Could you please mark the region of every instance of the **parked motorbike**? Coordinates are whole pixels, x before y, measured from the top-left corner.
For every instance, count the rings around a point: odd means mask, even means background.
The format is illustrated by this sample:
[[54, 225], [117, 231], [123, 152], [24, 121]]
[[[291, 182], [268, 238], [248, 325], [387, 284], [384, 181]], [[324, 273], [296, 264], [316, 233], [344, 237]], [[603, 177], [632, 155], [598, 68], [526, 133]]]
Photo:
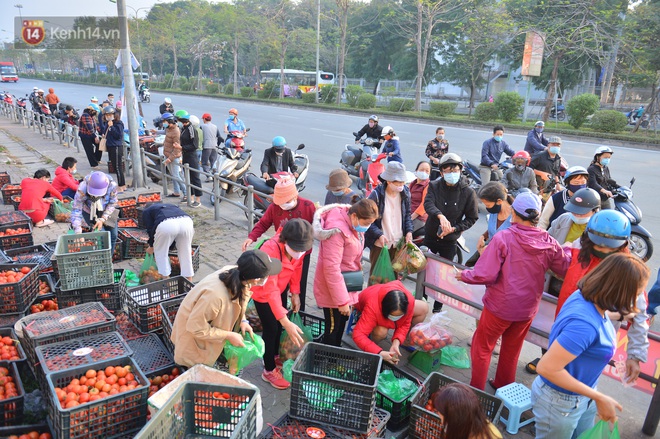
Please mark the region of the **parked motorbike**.
[[21, 108], [25, 109], [28, 100], [28, 96], [26, 93], [25, 97], [23, 97], [16, 99], [16, 105]]
[[565, 111], [565, 106], [561, 104], [558, 104], [557, 107], [553, 106], [551, 107], [550, 112], [550, 116], [551, 118], [555, 118], [560, 121], [562, 121], [566, 118]]
[[340, 161], [342, 169], [346, 170], [348, 174], [358, 178], [362, 172], [362, 176], [358, 181], [358, 189], [364, 189], [368, 183], [363, 179], [366, 174], [370, 159], [377, 155], [380, 145], [377, 139], [370, 138], [360, 139], [355, 131], [354, 134], [355, 139], [360, 141], [360, 147], [357, 147], [353, 144], [346, 144], [342, 153]]
[[[216, 171], [218, 176], [235, 182], [241, 180], [248, 171], [252, 161], [252, 150], [250, 149], [221, 147], [218, 151], [218, 157], [213, 167]], [[220, 180], [220, 196], [224, 197], [230, 188], [230, 184]], [[215, 196], [211, 194], [211, 203], [215, 204]], [[236, 186], [231, 186], [233, 191], [237, 191]], [[242, 138], [235, 138], [243, 143]], [[218, 202], [222, 201], [221, 197]]]
[[635, 181], [634, 177], [630, 182], [630, 187], [621, 186], [613, 191], [615, 208], [618, 211], [624, 214], [629, 220], [631, 224], [631, 234], [629, 242], [629, 250], [644, 261], [649, 260], [653, 253], [652, 235], [644, 227], [640, 225], [642, 218], [642, 213], [638, 206], [632, 201], [633, 193], [631, 189]]
[[4, 103], [9, 105], [13, 105], [15, 97], [9, 93], [5, 91], [0, 94], [0, 97]]
[[139, 95], [140, 97], [140, 101], [143, 102], [150, 103], [150, 92], [148, 88], [144, 88], [140, 93]]

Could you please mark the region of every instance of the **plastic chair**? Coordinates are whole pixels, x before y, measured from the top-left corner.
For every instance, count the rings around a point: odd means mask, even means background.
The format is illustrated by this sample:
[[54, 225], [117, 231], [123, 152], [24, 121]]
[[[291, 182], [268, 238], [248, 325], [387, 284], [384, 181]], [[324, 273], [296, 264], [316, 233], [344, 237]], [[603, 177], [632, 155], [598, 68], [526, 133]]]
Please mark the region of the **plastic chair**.
[[519, 429], [535, 421], [535, 417], [522, 421], [522, 413], [532, 409], [531, 394], [531, 390], [522, 384], [518, 383], [513, 383], [500, 388], [496, 391], [495, 396], [501, 399], [509, 412], [508, 419], [506, 419], [502, 416], [499, 418], [506, 427], [507, 432], [511, 434], [517, 434]]

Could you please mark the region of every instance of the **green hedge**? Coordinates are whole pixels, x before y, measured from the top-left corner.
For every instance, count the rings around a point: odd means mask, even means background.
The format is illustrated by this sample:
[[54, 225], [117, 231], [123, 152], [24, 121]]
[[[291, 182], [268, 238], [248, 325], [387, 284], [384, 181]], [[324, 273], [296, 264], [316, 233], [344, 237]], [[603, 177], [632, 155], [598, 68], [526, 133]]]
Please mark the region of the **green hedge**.
[[596, 112], [591, 120], [591, 128], [600, 132], [615, 133], [624, 130], [628, 122], [627, 117], [621, 112], [613, 110], [602, 110]]
[[493, 103], [498, 113], [499, 118], [506, 122], [511, 122], [519, 117], [518, 116], [523, 110], [524, 98], [516, 92], [501, 92], [496, 95]]
[[356, 85], [348, 85], [345, 89], [345, 93], [347, 104], [352, 108], [357, 107], [358, 98], [364, 91], [363, 87]]
[[207, 85], [207, 92], [210, 94], [217, 94], [219, 91], [219, 85], [215, 83], [213, 83]]
[[254, 93], [254, 91], [252, 87], [245, 86], [240, 88], [240, 95], [245, 98], [247, 98], [253, 95]]
[[327, 104], [331, 104], [335, 103], [337, 96], [338, 90], [338, 86], [332, 85], [327, 85], [322, 87], [321, 86], [321, 91], [320, 102]]
[[454, 114], [458, 104], [455, 102], [439, 102], [430, 102], [430, 113], [434, 115], [442, 117], [447, 116]]
[[588, 116], [592, 115], [599, 109], [600, 103], [598, 96], [588, 93], [582, 94], [571, 98], [566, 104], [566, 112], [568, 116], [570, 125], [577, 129], [579, 129], [587, 120]]
[[371, 109], [375, 107], [377, 102], [376, 96], [370, 93], [365, 92], [360, 94], [359, 94], [356, 105], [357, 105], [357, 108], [364, 109]]
[[260, 99], [279, 98], [279, 89], [274, 81], [269, 81], [264, 84], [262, 89], [258, 91], [257, 95]]
[[398, 98], [392, 98], [389, 103], [388, 107], [389, 111], [398, 112], [411, 111], [414, 107], [414, 100], [410, 99]]
[[229, 83], [224, 87], [223, 92], [226, 95], [233, 95], [234, 93], [234, 85], [233, 83]]
[[307, 93], [302, 93], [302, 102], [307, 103], [315, 103], [316, 93], [317, 92], [309, 92]]
[[494, 103], [488, 102], [483, 102], [476, 107], [474, 114], [474, 118], [481, 121], [493, 121], [497, 120], [498, 116], [498, 111]]

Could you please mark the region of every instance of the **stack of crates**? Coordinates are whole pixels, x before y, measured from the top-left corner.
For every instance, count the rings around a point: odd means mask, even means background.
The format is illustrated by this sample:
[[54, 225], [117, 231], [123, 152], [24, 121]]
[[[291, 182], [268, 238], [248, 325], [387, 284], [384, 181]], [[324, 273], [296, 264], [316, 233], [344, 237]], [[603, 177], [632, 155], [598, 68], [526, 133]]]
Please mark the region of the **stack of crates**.
[[39, 290], [39, 264], [14, 264], [2, 263], [0, 266], [0, 271], [5, 272], [10, 271], [16, 273], [16, 281], [10, 281], [11, 277], [6, 277], [7, 283], [0, 284], [0, 327], [9, 327], [14, 325], [20, 318], [24, 317], [30, 306], [38, 296]]
[[32, 233], [32, 221], [25, 213], [18, 211], [13, 211], [0, 214], [0, 230], [3, 236], [0, 236], [0, 250], [8, 250], [31, 246], [34, 244]]

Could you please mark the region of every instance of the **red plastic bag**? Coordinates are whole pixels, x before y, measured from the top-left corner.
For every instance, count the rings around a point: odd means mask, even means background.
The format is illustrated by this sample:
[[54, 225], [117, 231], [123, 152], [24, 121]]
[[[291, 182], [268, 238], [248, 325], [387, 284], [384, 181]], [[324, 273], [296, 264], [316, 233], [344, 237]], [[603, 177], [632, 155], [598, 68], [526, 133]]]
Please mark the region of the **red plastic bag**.
[[452, 335], [446, 327], [450, 320], [446, 317], [445, 312], [434, 314], [429, 321], [420, 323], [414, 326], [410, 332], [409, 337], [411, 346], [421, 351], [433, 353], [452, 343]]

